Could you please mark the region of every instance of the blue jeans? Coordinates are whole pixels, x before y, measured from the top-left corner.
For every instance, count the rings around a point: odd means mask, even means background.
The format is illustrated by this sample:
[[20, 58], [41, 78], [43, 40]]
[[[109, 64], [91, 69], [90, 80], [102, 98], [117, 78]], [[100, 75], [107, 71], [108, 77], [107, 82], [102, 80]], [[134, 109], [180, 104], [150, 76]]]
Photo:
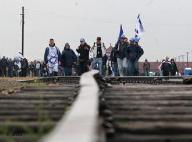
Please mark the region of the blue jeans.
[[127, 58], [126, 57], [122, 59], [118, 58], [117, 57], [118, 68], [120, 76], [127, 76], [127, 71], [128, 65]]
[[112, 63], [112, 66], [113, 76], [118, 76], [118, 66], [117, 62], [113, 62], [115, 63]]
[[40, 77], [41, 75], [40, 69], [36, 69], [35, 72], [35, 76]]
[[102, 68], [102, 58], [94, 58], [92, 64], [91, 63], [92, 69], [98, 69], [101, 76], [103, 71]]

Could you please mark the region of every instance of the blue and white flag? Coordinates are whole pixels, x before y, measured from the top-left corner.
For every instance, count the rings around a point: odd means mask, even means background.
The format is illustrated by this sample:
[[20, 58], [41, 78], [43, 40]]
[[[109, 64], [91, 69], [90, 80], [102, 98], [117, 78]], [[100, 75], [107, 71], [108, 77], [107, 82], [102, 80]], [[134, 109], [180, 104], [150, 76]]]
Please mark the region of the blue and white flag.
[[140, 17], [140, 13], [137, 18], [137, 20], [135, 30], [135, 36], [138, 37], [142, 35], [143, 32], [144, 34], [144, 30], [145, 31], [142, 23]]
[[118, 40], [119, 41], [124, 34], [123, 28], [121, 24], [120, 26], [120, 30]]

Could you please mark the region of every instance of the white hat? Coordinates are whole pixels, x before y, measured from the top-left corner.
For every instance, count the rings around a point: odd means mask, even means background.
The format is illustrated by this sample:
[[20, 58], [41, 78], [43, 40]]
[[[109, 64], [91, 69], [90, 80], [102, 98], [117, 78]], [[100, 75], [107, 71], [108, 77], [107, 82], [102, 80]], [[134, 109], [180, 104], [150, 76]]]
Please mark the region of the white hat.
[[82, 38], [81, 37], [80, 42], [85, 42], [85, 40], [86, 39]]

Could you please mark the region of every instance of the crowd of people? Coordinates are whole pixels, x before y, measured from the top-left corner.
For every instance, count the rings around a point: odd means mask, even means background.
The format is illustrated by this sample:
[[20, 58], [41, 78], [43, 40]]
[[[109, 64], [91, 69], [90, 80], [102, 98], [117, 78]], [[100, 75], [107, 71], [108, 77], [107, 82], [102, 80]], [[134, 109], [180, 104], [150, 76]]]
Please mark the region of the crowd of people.
[[[174, 59], [173, 58], [170, 60], [169, 61], [169, 57], [165, 57], [167, 58], [163, 59], [159, 67], [158, 68], [159, 72], [156, 72], [155, 75], [158, 76], [179, 76], [182, 74], [180, 74], [176, 63]], [[146, 76], [150, 76], [151, 68], [151, 66], [147, 59], [146, 58], [144, 64], [143, 62], [143, 67], [144, 75]]]
[[175, 59], [171, 59], [169, 62], [169, 57], [165, 57], [167, 58], [164, 60], [162, 60], [162, 62], [160, 66], [161, 74], [163, 76], [176, 76], [179, 72], [176, 64], [174, 60]]
[[59, 69], [58, 71], [60, 64], [64, 69], [64, 75], [67, 76], [71, 76], [72, 74], [72, 70], [73, 66], [76, 66], [76, 70], [78, 75], [80, 75], [92, 69], [94, 69], [98, 70], [101, 76], [105, 76], [107, 71], [108, 76], [109, 75], [118, 76], [138, 76], [139, 74], [139, 62], [138, 62], [140, 58], [144, 53], [144, 52], [139, 43], [140, 38], [136, 37], [132, 38], [129, 41], [128, 38], [123, 35], [122, 35], [112, 50], [110, 57], [109, 58], [106, 54], [106, 49], [105, 45], [102, 41], [101, 37], [97, 37], [96, 42], [94, 42], [93, 46], [88, 45], [84, 38], [81, 38], [79, 47], [76, 50], [78, 54], [77, 57], [75, 53], [72, 49], [71, 50], [69, 43], [65, 44], [63, 52], [61, 53], [59, 49], [56, 45], [54, 41], [54, 39], [50, 39], [49, 46], [46, 48], [44, 56], [44, 62], [47, 66], [48, 70], [48, 74], [51, 76], [57, 76], [59, 72]]
[[0, 77], [22, 77], [31, 76], [29, 77], [39, 76], [37, 77], [43, 76], [43, 66], [45, 66], [43, 62], [37, 61], [36, 60], [34, 61], [29, 62], [26, 58], [23, 58], [17, 57], [13, 59], [4, 57], [1, 59], [0, 60]]
[[[0, 61], [0, 77], [24, 77], [28, 76], [32, 77], [36, 76], [38, 77], [53, 76], [79, 76], [88, 71], [94, 69], [98, 70], [101, 76], [107, 76], [105, 75], [116, 76], [140, 76], [139, 69], [139, 61], [140, 57], [145, 53], [139, 43], [140, 38], [138, 37], [131, 38], [129, 41], [127, 37], [126, 38], [123, 34], [118, 41], [112, 49], [110, 55], [106, 55], [106, 49], [105, 45], [102, 41], [101, 37], [97, 37], [96, 42], [93, 43], [93, 46], [91, 46], [86, 42], [84, 38], [80, 38], [80, 45], [77, 47], [76, 52], [71, 48], [69, 43], [65, 44], [62, 53], [56, 45], [54, 39], [50, 39], [49, 45], [45, 50], [44, 57], [44, 61], [36, 61], [30, 62], [25, 58], [20, 57], [20, 58], [9, 59], [4, 56]], [[165, 58], [167, 59], [163, 60], [160, 66], [161, 75], [166, 76], [175, 76], [178, 71], [177, 66], [173, 58], [169, 62], [169, 58]], [[150, 76], [150, 64], [147, 59], [143, 64], [144, 76]]]

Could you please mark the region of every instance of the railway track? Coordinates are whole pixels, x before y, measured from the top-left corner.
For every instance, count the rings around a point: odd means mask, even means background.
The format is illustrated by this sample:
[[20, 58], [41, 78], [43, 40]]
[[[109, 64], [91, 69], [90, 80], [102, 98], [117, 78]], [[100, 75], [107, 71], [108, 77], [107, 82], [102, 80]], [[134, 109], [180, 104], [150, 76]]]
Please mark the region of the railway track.
[[107, 142], [192, 142], [192, 85], [182, 85], [183, 82], [181, 78], [161, 78], [161, 82], [156, 78], [138, 78], [132, 77], [130, 78], [120, 78], [116, 79], [112, 78], [112, 81], [110, 81], [113, 85], [103, 90], [103, 94], [101, 98], [101, 113], [104, 118], [104, 126], [107, 133]]
[[[0, 98], [0, 142], [35, 142], [39, 140], [43, 135], [49, 133], [63, 116], [66, 111], [70, 108], [74, 101], [77, 96], [79, 88], [79, 78], [75, 77], [68, 78], [62, 77], [58, 78], [41, 78], [36, 80], [26, 81], [21, 81], [28, 85], [28, 83], [32, 83], [34, 85], [27, 87], [16, 93], [7, 95], [1, 95]], [[39, 84], [40, 82], [45, 84]], [[52, 85], [48, 84], [52, 83]]]
[[[95, 71], [85, 74], [81, 77], [64, 77], [42, 78], [36, 80], [22, 81], [20, 82], [36, 84], [26, 88], [14, 94], [0, 96], [0, 142], [61, 142], [65, 141], [70, 142], [75, 142], [81, 140], [81, 142], [192, 142], [192, 85], [184, 85], [185, 81], [180, 77], [115, 77], [101, 78]], [[48, 84], [50, 85], [41, 86], [38, 84]]]

